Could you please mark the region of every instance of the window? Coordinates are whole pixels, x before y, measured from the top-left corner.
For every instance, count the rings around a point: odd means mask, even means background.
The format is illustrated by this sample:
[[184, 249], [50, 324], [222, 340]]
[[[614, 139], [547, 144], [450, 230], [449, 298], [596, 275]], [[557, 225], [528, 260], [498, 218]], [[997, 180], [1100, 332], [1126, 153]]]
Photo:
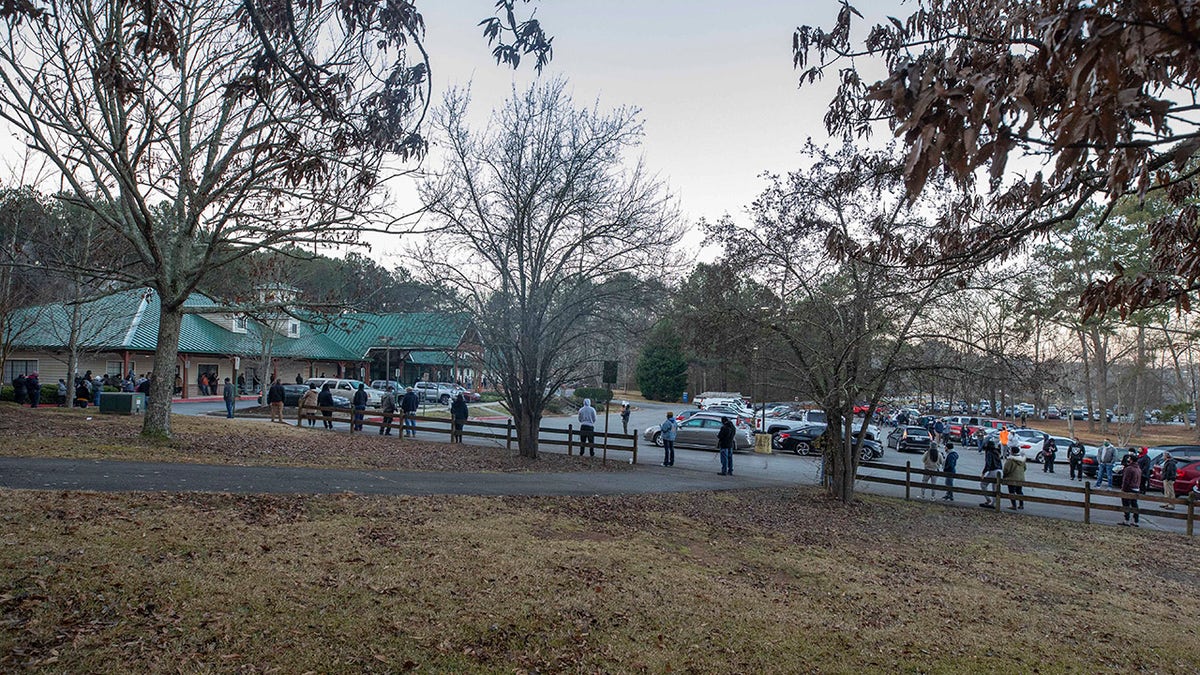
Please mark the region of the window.
[[111, 376], [120, 377], [124, 375], [123, 368], [123, 361], [106, 361], [105, 373]]
[[289, 321], [288, 332], [289, 336], [298, 336], [299, 330], [299, 322], [294, 320]]
[[247, 318], [244, 316], [235, 316], [233, 320], [233, 330], [236, 332], [240, 332], [244, 333], [247, 329]]
[[18, 375], [23, 374], [29, 374], [38, 371], [38, 360], [22, 360], [10, 359], [4, 363], [3, 384], [11, 384], [12, 380]]

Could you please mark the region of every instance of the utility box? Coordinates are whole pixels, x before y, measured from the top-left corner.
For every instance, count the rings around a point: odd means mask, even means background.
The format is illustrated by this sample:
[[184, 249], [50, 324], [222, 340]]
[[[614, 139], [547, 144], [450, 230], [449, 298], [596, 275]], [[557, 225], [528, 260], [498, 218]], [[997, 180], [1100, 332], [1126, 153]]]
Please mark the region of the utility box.
[[145, 394], [135, 392], [131, 393], [125, 392], [103, 392], [100, 397], [99, 410], [100, 414], [114, 414], [131, 415], [144, 413], [145, 407]]
[[772, 440], [772, 434], [766, 433], [767, 432], [755, 431], [755, 443], [754, 452], [760, 454], [772, 454], [771, 442]]

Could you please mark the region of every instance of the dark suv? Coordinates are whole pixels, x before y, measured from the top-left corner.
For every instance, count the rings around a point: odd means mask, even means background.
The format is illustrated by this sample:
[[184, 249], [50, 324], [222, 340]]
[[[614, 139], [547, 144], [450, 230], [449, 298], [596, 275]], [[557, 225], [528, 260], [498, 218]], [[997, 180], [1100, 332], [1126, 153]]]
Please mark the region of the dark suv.
[[898, 452], [907, 452], [924, 453], [928, 451], [933, 441], [929, 433], [925, 428], [917, 426], [902, 426], [894, 429], [887, 435], [886, 444], [887, 449], [894, 449]]

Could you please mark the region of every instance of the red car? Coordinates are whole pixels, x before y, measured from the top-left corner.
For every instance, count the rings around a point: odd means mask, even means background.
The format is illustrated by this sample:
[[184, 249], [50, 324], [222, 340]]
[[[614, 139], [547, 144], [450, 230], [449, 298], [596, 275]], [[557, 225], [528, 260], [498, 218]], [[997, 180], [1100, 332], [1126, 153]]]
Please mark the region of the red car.
[[[1176, 458], [1177, 466], [1177, 476], [1174, 485], [1175, 497], [1185, 497], [1200, 478], [1200, 458], [1191, 457]], [[1153, 467], [1149, 483], [1148, 492], [1161, 492], [1163, 488], [1161, 476], [1162, 472], [1162, 464]]]

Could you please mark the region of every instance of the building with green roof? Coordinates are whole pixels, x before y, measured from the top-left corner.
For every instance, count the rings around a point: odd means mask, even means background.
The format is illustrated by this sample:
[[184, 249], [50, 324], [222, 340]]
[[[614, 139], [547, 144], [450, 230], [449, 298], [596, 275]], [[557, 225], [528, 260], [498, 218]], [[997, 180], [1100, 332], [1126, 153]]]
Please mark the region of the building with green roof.
[[[197, 292], [186, 301], [175, 374], [179, 396], [197, 396], [201, 374], [215, 381], [243, 378], [247, 389], [268, 379], [266, 369], [285, 380], [321, 376], [384, 380], [386, 367], [403, 382], [425, 378], [474, 383], [480, 372], [481, 353], [469, 321], [458, 315], [433, 313], [397, 314], [348, 313], [331, 318], [288, 311], [267, 322], [236, 312]], [[151, 368], [157, 342], [159, 303], [153, 290], [132, 290], [75, 305], [63, 302], [27, 308], [15, 313], [10, 322], [10, 353], [2, 371], [5, 383], [19, 373], [38, 372], [43, 383], [52, 383], [61, 378], [71, 381], [67, 373], [72, 341], [76, 347], [79, 375], [86, 371], [117, 376], [131, 372], [144, 373]]]

